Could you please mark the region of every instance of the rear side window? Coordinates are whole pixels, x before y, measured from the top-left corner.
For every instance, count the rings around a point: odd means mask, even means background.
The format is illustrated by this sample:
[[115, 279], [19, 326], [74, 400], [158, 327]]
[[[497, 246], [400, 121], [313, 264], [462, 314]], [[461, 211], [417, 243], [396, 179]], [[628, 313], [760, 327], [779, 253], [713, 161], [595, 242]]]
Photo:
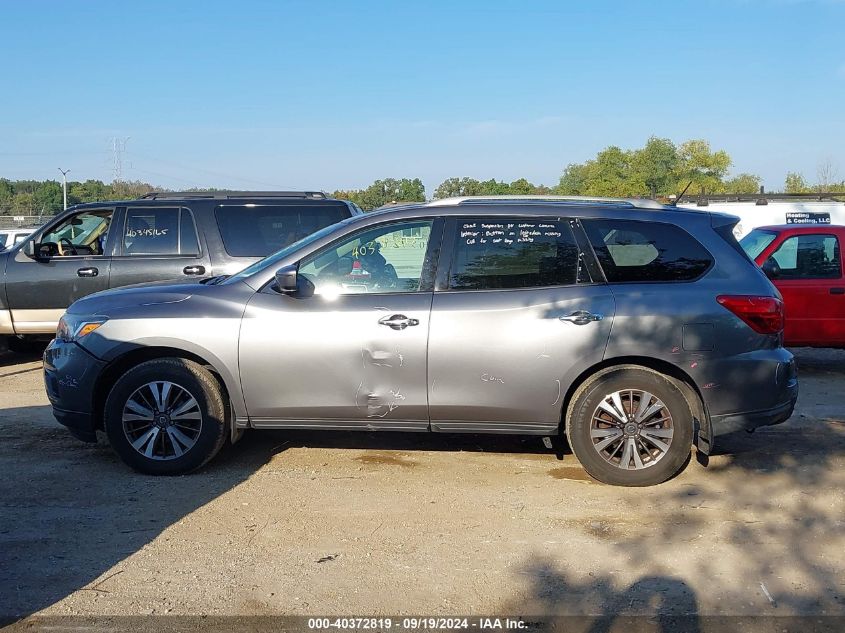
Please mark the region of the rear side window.
[[776, 274], [776, 279], [837, 279], [842, 276], [840, 246], [837, 236], [818, 234], [796, 235], [785, 240], [772, 255], [779, 268]]
[[450, 289], [463, 290], [513, 289], [576, 284], [578, 272], [578, 250], [568, 222], [562, 221], [515, 218], [490, 218], [458, 221], [456, 228], [456, 241], [450, 272]]
[[175, 207], [128, 208], [123, 241], [123, 255], [199, 255], [199, 250], [196, 231], [191, 213], [186, 209]]
[[264, 257], [289, 245], [325, 227], [340, 221], [349, 216], [349, 211], [345, 204], [271, 205], [248, 205], [221, 205], [216, 208], [215, 215], [226, 252], [233, 256]]
[[592, 219], [582, 221], [596, 255], [608, 281], [612, 283], [629, 282], [669, 282], [694, 280], [704, 274], [712, 264], [712, 257], [706, 249], [688, 233], [679, 227], [665, 223], [619, 220]]

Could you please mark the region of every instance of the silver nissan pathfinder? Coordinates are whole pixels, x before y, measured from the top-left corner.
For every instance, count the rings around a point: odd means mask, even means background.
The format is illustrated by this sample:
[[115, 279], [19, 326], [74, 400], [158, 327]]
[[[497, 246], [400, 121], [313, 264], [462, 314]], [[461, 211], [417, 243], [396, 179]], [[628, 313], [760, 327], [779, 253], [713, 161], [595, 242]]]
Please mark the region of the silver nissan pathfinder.
[[322, 429], [563, 435], [588, 473], [603, 482], [634, 487], [661, 483], [682, 470], [694, 449], [707, 456], [719, 434], [782, 422], [791, 417], [798, 391], [795, 361], [782, 346], [783, 304], [777, 291], [733, 239], [733, 216], [636, 200], [506, 197], [447, 199], [356, 216], [319, 231], [235, 274], [174, 285], [148, 285], [100, 292], [72, 303], [44, 357], [45, 384], [57, 419], [84, 441], [103, 429], [117, 453], [129, 466], [148, 474], [171, 475], [196, 470], [247, 429]]

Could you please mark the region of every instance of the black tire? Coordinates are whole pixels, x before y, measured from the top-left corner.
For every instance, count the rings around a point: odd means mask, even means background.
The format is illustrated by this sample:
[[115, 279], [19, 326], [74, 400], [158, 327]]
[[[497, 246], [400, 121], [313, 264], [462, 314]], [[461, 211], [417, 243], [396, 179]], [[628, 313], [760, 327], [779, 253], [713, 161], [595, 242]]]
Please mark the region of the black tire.
[[[604, 483], [623, 486], [648, 486], [662, 483], [679, 473], [689, 461], [694, 431], [693, 416], [690, 405], [674, 379], [651, 369], [635, 366], [623, 366], [598, 375], [587, 381], [576, 391], [570, 404], [566, 430], [570, 446], [589, 475]], [[636, 420], [628, 417], [621, 423], [598, 407], [602, 402], [617, 392], [622, 392], [621, 401], [625, 414], [636, 415], [640, 400], [646, 400], [645, 393], [653, 397], [646, 402], [646, 411], [660, 400], [664, 406], [638, 424]], [[650, 442], [652, 438], [666, 445], [666, 434], [670, 428], [672, 432], [667, 451]], [[630, 469], [622, 467], [626, 442], [631, 442], [630, 458], [626, 460]], [[605, 440], [611, 442], [602, 452], [595, 447]], [[597, 420], [594, 430], [594, 416], [597, 412], [599, 420], [608, 420], [608, 424]], [[592, 438], [593, 430], [602, 436]], [[662, 433], [662, 437], [655, 437], [655, 431]], [[635, 460], [645, 465], [640, 468]]]
[[[178, 358], [161, 358], [144, 362], [128, 370], [116, 381], [107, 398], [104, 413], [104, 426], [111, 445], [124, 462], [137, 471], [152, 475], [180, 475], [198, 469], [214, 457], [224, 444], [228, 427], [228, 408], [222, 389], [213, 375], [204, 367], [192, 361]], [[180, 426], [167, 416], [161, 427], [144, 446], [155, 455], [147, 457], [134, 447], [124, 426], [124, 412], [130, 398], [139, 393], [149, 393], [147, 385], [165, 382], [171, 383], [170, 398], [179, 397], [186, 403], [191, 396], [195, 401], [196, 407], [191, 407], [191, 411], [198, 411], [199, 425], [196, 412], [190, 423], [192, 427], [190, 439], [195, 443], [187, 448], [177, 444], [169, 434], [168, 426]], [[142, 427], [136, 442], [147, 427]], [[177, 456], [176, 450], [184, 452]], [[138, 425], [146, 424], [142, 420]], [[168, 453], [175, 454], [167, 458]]]

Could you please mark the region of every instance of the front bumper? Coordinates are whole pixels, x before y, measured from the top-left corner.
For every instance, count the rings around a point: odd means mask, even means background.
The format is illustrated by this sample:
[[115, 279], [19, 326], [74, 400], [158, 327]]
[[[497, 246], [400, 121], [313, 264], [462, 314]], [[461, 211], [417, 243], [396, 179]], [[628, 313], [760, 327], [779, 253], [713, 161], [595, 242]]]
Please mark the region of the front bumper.
[[53, 408], [54, 417], [71, 431], [73, 435], [85, 441], [96, 441], [95, 422], [93, 411], [93, 400], [95, 384], [105, 364], [77, 344], [53, 339], [43, 354], [44, 381], [47, 394]]

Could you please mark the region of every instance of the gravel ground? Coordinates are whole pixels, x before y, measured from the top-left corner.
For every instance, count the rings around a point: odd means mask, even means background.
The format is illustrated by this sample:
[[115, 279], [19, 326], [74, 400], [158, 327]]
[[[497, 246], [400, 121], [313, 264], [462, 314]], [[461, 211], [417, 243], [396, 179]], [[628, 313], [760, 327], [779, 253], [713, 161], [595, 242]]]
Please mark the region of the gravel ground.
[[801, 395], [796, 415], [784, 425], [721, 439], [707, 469], [693, 462], [674, 480], [650, 489], [619, 489], [591, 481], [571, 454], [560, 460], [536, 438], [351, 433], [251, 432], [199, 473], [179, 478], [150, 478], [129, 472], [105, 444], [87, 445], [75, 440], [53, 421], [42, 386], [38, 359], [0, 354], [0, 615], [17, 618], [34, 615], [218, 614], [223, 615], [314, 614], [663, 614], [737, 615], [845, 614], [845, 351], [800, 349]]

